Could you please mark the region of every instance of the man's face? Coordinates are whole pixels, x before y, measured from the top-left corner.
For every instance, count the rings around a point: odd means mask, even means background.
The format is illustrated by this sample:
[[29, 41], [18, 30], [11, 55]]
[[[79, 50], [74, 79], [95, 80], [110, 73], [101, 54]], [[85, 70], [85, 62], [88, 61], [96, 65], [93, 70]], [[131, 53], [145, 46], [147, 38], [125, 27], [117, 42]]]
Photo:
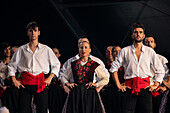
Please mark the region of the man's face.
[[113, 52], [115, 52], [113, 54], [115, 59], [116, 55], [117, 56], [121, 49], [118, 45], [117, 47], [115, 47]]
[[111, 46], [109, 46], [106, 50], [106, 55], [107, 59], [113, 59], [112, 52], [113, 47]]
[[37, 40], [38, 40], [38, 36], [40, 35], [40, 30], [39, 32], [38, 27], [35, 27], [35, 29], [31, 28], [28, 29], [27, 34], [29, 37], [30, 41]]
[[151, 47], [153, 50], [156, 46], [156, 45], [155, 41], [153, 37], [147, 37], [145, 40], [145, 45]]
[[132, 39], [137, 43], [138, 43], [142, 42], [145, 37], [144, 30], [141, 28], [135, 28], [132, 35]]

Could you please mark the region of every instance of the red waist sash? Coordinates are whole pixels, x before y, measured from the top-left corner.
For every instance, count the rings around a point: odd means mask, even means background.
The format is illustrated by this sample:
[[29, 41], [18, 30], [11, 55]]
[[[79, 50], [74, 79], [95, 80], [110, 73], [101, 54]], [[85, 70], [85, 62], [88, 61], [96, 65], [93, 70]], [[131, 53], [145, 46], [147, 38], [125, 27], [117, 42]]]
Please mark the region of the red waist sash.
[[31, 74], [28, 72], [24, 72], [21, 74], [22, 80], [21, 78], [21, 83], [25, 85], [37, 85], [38, 89], [37, 87], [37, 93], [41, 93], [39, 92], [44, 91], [45, 87], [45, 83], [44, 80], [45, 82], [45, 77], [44, 73], [40, 73], [40, 74], [36, 76]]
[[141, 91], [140, 90], [145, 88], [150, 85], [150, 81], [149, 77], [145, 78], [144, 78], [135, 77], [131, 79], [127, 79], [125, 82], [125, 86], [127, 86], [131, 88], [132, 90], [132, 94], [134, 94], [139, 95], [137, 94]]

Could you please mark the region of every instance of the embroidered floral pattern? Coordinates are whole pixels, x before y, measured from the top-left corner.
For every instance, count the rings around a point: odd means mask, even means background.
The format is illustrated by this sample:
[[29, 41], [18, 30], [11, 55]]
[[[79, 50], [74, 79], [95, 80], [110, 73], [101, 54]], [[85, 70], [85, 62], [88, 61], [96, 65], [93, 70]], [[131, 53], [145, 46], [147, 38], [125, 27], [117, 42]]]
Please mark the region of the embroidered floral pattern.
[[81, 64], [81, 60], [79, 60], [81, 59], [77, 60], [75, 70], [77, 70], [77, 74], [79, 79], [79, 83], [82, 83], [83, 81], [83, 77], [87, 75], [85, 74], [90, 70], [90, 66], [95, 62], [92, 60], [91, 61], [91, 57], [90, 59], [89, 57], [87, 62], [83, 67]]

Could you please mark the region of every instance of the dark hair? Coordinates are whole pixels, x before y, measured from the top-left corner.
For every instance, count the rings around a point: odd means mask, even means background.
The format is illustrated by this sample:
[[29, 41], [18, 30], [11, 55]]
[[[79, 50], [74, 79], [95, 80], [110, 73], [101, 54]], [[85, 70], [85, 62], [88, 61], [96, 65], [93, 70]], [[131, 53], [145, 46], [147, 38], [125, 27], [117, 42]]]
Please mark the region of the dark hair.
[[[153, 38], [155, 43], [156, 43], [156, 40], [155, 35], [151, 34], [147, 34], [146, 38], [148, 37], [152, 37]], [[145, 40], [146, 40], [147, 39], [145, 39]]]
[[31, 28], [35, 30], [35, 29], [37, 26], [39, 31], [40, 29], [40, 27], [36, 21], [31, 21], [33, 22], [28, 23], [26, 27], [26, 31], [28, 31], [29, 28]]
[[131, 29], [132, 27], [131, 31], [132, 29], [132, 34], [134, 30], [134, 29], [138, 28], [142, 28], [145, 32], [145, 28], [144, 25], [138, 22], [136, 22], [132, 25]]
[[5, 42], [1, 42], [0, 45], [0, 60], [2, 60], [4, 56], [4, 50], [8, 48], [10, 45], [9, 43]]
[[78, 39], [83, 38], [87, 38], [88, 40], [89, 36], [85, 34], [78, 37], [80, 38]]
[[114, 52], [114, 50], [117, 46], [118, 47], [122, 48], [120, 46], [116, 45], [114, 45], [112, 50], [112, 54], [114, 57], [114, 53], [113, 55]]
[[156, 37], [152, 34], [147, 34], [146, 38], [147, 37], [151, 37], [155, 38]]

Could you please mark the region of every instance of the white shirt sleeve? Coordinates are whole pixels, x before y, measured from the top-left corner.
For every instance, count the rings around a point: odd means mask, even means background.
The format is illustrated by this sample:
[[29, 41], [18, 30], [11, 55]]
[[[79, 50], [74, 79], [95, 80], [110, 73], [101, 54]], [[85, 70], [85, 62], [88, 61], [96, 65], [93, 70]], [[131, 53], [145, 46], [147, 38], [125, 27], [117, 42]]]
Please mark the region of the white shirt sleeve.
[[71, 64], [68, 68], [67, 66], [67, 70], [66, 70], [60, 75], [62, 83], [64, 84], [69, 81], [72, 75], [72, 73]]
[[153, 66], [155, 69], [155, 81], [160, 82], [158, 83], [162, 83], [163, 78], [165, 75], [165, 71], [163, 66], [161, 62], [158, 57], [158, 55], [154, 52], [152, 56], [152, 61], [151, 62]]
[[49, 49], [49, 60], [51, 68], [51, 73], [54, 73], [58, 78], [59, 74], [60, 66], [60, 62], [56, 56], [55, 55], [53, 51], [51, 50], [53, 49]]
[[95, 70], [95, 74], [96, 72], [98, 79], [99, 77], [99, 81], [96, 83], [96, 87], [98, 87], [103, 86], [108, 84], [109, 80], [109, 78], [107, 74], [103, 71], [101, 66], [99, 65]]
[[15, 76], [15, 74], [17, 70], [17, 66], [21, 57], [21, 51], [19, 47], [18, 50], [15, 52], [10, 61], [8, 64], [8, 75], [13, 76]]
[[91, 55], [89, 57], [94, 61], [100, 64], [101, 67], [104, 72], [105, 72], [108, 77], [110, 77], [110, 73], [108, 71], [105, 67], [104, 63], [98, 58]]
[[118, 54], [114, 61], [111, 63], [111, 67], [109, 71], [112, 73], [116, 71], [118, 72], [118, 69], [122, 66], [124, 59], [124, 53], [122, 49]]

